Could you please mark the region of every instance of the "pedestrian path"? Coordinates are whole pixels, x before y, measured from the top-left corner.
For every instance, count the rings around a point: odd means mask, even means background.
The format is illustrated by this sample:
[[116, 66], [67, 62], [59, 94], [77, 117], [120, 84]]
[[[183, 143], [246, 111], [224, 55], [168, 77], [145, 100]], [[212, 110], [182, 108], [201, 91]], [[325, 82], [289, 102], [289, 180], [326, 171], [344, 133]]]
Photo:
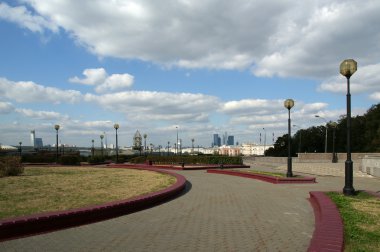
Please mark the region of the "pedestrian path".
[[[309, 191], [328, 190], [341, 190], [344, 185], [344, 177], [317, 177], [318, 184], [307, 184], [275, 185], [257, 180], [217, 174], [209, 174], [204, 171], [178, 171], [189, 180], [188, 191], [181, 196], [175, 199], [152, 208], [117, 218], [97, 223], [26, 238], [9, 241], [0, 243], [0, 251], [178, 251], [306, 251], [314, 230], [314, 216], [312, 208], [307, 199]], [[380, 190], [380, 180], [371, 178], [359, 178], [353, 181], [356, 189]]]

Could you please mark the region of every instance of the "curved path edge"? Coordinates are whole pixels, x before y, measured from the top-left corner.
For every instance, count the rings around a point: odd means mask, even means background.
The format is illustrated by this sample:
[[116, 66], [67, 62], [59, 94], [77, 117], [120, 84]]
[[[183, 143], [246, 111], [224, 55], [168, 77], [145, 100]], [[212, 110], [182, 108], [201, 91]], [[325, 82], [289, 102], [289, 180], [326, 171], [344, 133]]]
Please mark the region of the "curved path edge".
[[8, 240], [48, 232], [77, 226], [96, 222], [124, 215], [148, 208], [170, 199], [180, 194], [186, 188], [186, 180], [184, 176], [167, 171], [159, 171], [156, 169], [138, 168], [142, 170], [148, 170], [171, 175], [177, 178], [176, 183], [166, 188], [159, 191], [134, 197], [124, 200], [116, 201], [93, 206], [86, 207], [62, 211], [50, 212], [19, 217], [7, 219], [0, 221], [0, 241]]
[[308, 177], [298, 178], [294, 177], [288, 178], [284, 177], [277, 177], [251, 173], [245, 172], [234, 171], [222, 170], [217, 170], [211, 169], [206, 171], [209, 173], [222, 174], [249, 178], [256, 179], [267, 182], [275, 184], [286, 184], [307, 183], [316, 183], [316, 178], [314, 177]]
[[338, 209], [334, 202], [323, 192], [317, 191], [309, 192], [310, 196], [310, 202], [314, 210], [315, 220], [315, 229], [307, 252], [328, 251], [344, 251], [344, 227], [343, 222]]

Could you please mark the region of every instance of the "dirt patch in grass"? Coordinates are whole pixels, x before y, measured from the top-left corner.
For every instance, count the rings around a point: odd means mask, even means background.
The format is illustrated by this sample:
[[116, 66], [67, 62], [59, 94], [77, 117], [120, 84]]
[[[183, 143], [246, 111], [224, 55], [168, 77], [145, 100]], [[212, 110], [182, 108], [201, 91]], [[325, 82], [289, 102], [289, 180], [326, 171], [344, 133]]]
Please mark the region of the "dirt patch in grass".
[[65, 210], [129, 198], [136, 196], [145, 194], [163, 189], [175, 183], [176, 181], [175, 177], [168, 175], [150, 171], [127, 169], [68, 167], [26, 167], [23, 176], [0, 178], [0, 219], [50, 211]]
[[359, 192], [358, 195], [350, 197], [337, 193], [332, 192], [328, 194], [337, 206], [342, 217], [344, 224], [345, 251], [380, 251], [380, 199], [363, 192]]

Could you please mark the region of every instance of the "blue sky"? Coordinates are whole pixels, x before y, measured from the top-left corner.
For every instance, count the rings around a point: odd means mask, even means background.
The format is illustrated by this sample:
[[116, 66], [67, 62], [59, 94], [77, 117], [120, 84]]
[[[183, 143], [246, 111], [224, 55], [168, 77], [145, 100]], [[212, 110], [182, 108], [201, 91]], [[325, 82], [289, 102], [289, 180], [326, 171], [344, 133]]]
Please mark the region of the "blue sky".
[[287, 132], [287, 112], [282, 102], [289, 97], [295, 100], [295, 106], [292, 110], [293, 123], [302, 128], [325, 123], [322, 119], [315, 118], [316, 113], [328, 121], [335, 121], [345, 114], [346, 79], [338, 74], [340, 61], [353, 57], [358, 63], [358, 71], [351, 77], [353, 115], [362, 114], [372, 105], [380, 101], [379, 69], [380, 42], [380, 4], [376, 1], [291, 1], [243, 1], [233, 4], [229, 1], [163, 1], [159, 4], [154, 1], [61, 1], [23, 0], [19, 1], [0, 1], [0, 118], [0, 144], [16, 145], [20, 140], [26, 145], [30, 145], [29, 132], [35, 128], [37, 137], [42, 137], [45, 144], [53, 144], [55, 140], [54, 124], [61, 124], [60, 137], [62, 143], [89, 147], [93, 138], [98, 145], [100, 133], [106, 132], [109, 144], [114, 142], [113, 123], [119, 123], [120, 146], [130, 146], [136, 129], [148, 135], [148, 143], [166, 146], [168, 141], [175, 143], [177, 126], [184, 146], [190, 146], [193, 137], [196, 145], [209, 146], [212, 140], [212, 134], [228, 132], [239, 142], [259, 142], [259, 134], [267, 133], [267, 144], [272, 142], [272, 132], [277, 137]]

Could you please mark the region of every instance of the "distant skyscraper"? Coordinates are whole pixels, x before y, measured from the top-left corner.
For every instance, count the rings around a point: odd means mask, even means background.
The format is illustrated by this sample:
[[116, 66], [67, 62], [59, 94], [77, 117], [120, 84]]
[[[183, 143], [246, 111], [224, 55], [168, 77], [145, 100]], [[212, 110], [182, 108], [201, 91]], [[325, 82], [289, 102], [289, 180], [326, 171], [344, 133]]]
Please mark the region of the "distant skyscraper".
[[140, 132], [137, 130], [133, 138], [133, 149], [136, 150], [141, 150], [142, 148], [142, 138]]
[[227, 140], [228, 142], [228, 136], [227, 132], [225, 132], [222, 137], [222, 144], [224, 145], [228, 145]]
[[219, 139], [220, 139], [218, 135], [219, 134], [213, 134], [213, 142], [212, 146], [219, 146]]
[[32, 130], [31, 133], [31, 145], [34, 149], [36, 146], [36, 141], [35, 134], [35, 130]]
[[43, 143], [42, 138], [35, 138], [35, 148], [42, 148], [43, 147]]
[[227, 145], [231, 145], [230, 146], [234, 145], [234, 136], [228, 136], [227, 143]]

